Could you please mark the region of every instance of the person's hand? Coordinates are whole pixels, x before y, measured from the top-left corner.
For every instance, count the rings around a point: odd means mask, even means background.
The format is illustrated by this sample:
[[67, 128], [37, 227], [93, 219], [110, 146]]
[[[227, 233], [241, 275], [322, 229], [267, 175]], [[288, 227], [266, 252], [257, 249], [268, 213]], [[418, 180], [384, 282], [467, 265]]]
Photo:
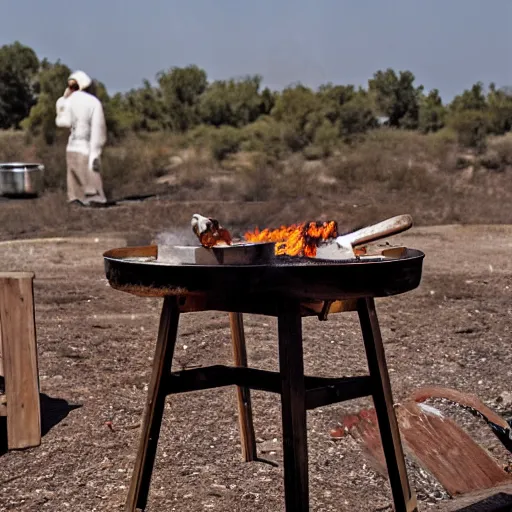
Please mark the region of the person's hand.
[[64, 94], [64, 97], [69, 97], [74, 91], [79, 90], [79, 88], [78, 83], [74, 80], [73, 79], [68, 81], [68, 86]]
[[92, 166], [91, 166], [93, 171], [99, 173], [100, 171], [101, 165], [100, 167], [100, 162], [99, 158], [95, 158], [92, 162]]

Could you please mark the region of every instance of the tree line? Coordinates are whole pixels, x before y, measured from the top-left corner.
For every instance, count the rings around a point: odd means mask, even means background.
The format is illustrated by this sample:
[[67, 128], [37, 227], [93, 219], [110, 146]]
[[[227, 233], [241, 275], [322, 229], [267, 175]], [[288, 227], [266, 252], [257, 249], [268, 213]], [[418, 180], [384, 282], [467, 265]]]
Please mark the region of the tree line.
[[[484, 149], [487, 135], [500, 135], [512, 130], [512, 89], [491, 84], [487, 88], [479, 81], [448, 103], [443, 102], [438, 90], [425, 91], [423, 86], [415, 84], [415, 75], [410, 71], [380, 70], [375, 73], [365, 88], [352, 85], [325, 84], [314, 90], [299, 83], [291, 85], [278, 92], [262, 86], [262, 76], [256, 75], [235, 79], [209, 81], [205, 71], [194, 65], [173, 68], [157, 73], [155, 84], [144, 79], [140, 88], [110, 96], [102, 81], [94, 80], [92, 92], [103, 102], [111, 141], [120, 140], [129, 133], [166, 132], [185, 135], [192, 142], [208, 135], [213, 141], [213, 153], [219, 159], [238, 150], [262, 150], [276, 153], [309, 150], [326, 156], [336, 143], [355, 141], [369, 130], [385, 125], [399, 129], [432, 133], [448, 127], [456, 132], [462, 145], [478, 149]], [[71, 69], [63, 63], [39, 59], [35, 51], [19, 42], [0, 47], [0, 129], [23, 129], [33, 136], [40, 137], [48, 144], [54, 143], [56, 135], [55, 120], [55, 102], [62, 94]]]

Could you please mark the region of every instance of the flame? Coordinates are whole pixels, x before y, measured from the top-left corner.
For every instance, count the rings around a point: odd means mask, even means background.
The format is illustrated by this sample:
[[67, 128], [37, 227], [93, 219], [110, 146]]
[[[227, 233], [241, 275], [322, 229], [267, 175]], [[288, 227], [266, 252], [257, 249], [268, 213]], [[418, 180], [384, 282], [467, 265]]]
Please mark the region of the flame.
[[290, 225], [271, 230], [267, 228], [260, 231], [257, 227], [254, 231], [245, 233], [244, 238], [250, 242], [276, 242], [275, 255], [303, 256], [312, 257], [316, 256], [317, 247], [320, 242], [337, 236], [337, 224], [334, 220], [326, 222], [314, 222], [295, 224]]

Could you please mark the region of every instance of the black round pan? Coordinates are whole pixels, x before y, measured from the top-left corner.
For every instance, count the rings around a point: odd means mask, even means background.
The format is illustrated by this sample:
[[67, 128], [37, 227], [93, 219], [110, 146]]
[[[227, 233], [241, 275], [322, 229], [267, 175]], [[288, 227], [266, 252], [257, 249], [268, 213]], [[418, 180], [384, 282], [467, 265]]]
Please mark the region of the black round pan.
[[158, 260], [158, 246], [130, 247], [109, 250], [103, 254], [106, 276], [112, 287], [139, 295], [155, 296], [201, 294], [217, 294], [234, 298], [248, 295], [272, 293], [283, 296], [291, 296], [303, 299], [331, 300], [360, 297], [380, 297], [398, 294], [412, 290], [420, 284], [424, 254], [420, 250], [406, 248], [399, 257], [375, 260], [325, 261], [317, 262], [312, 258], [285, 258], [277, 257], [270, 263], [258, 264], [174, 265]]

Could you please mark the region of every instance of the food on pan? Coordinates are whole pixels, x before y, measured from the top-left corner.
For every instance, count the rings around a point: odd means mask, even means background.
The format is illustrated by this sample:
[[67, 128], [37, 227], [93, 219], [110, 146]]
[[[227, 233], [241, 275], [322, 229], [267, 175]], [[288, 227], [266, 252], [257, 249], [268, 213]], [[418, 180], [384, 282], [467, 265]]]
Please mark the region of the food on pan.
[[217, 220], [197, 214], [193, 214], [191, 222], [192, 230], [198, 238], [202, 246], [209, 248], [221, 245], [232, 245], [232, 238], [228, 230], [222, 227]]

